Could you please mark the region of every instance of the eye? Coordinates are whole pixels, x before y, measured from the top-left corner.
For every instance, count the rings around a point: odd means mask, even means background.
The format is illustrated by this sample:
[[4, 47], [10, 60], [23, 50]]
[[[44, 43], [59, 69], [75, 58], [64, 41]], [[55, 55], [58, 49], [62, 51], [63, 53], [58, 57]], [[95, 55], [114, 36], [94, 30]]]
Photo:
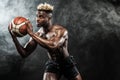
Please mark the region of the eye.
[[38, 13], [37, 15], [36, 13], [36, 17], [39, 17]]
[[43, 16], [41, 15], [39, 15], [39, 18], [43, 18]]
[[45, 18], [45, 16], [41, 15], [37, 15], [38, 18]]

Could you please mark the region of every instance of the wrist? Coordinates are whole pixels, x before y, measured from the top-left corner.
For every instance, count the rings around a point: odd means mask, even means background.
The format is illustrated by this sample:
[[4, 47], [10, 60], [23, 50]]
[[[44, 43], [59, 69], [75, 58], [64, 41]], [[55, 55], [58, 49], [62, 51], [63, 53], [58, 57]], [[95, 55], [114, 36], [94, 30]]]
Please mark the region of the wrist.
[[27, 33], [30, 35], [31, 37], [34, 33], [32, 31]]

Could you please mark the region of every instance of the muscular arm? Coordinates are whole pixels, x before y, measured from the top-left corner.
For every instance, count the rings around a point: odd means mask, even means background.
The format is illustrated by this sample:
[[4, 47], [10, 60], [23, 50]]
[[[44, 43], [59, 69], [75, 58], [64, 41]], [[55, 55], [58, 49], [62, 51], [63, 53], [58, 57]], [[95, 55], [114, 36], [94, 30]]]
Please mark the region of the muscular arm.
[[35, 49], [37, 45], [37, 44], [31, 37], [30, 39], [26, 44], [24, 47], [20, 45], [19, 40], [18, 42], [17, 38], [13, 38], [13, 42], [14, 42], [17, 50], [20, 55], [24, 58], [31, 54]]
[[62, 28], [63, 29], [59, 29], [55, 30], [56, 34], [57, 35], [53, 37], [48, 40], [46, 39], [42, 39], [44, 38], [40, 37], [32, 32], [32, 31], [29, 30], [28, 33], [33, 39], [41, 45], [46, 48], [56, 48], [60, 46], [62, 43], [63, 45], [64, 40], [65, 41], [67, 34], [67, 30]]
[[[8, 26], [9, 33], [10, 33], [16, 48], [19, 54], [24, 58], [31, 54], [35, 49], [37, 47], [37, 43], [34, 39], [30, 38], [30, 39], [26, 44], [24, 47], [21, 45], [17, 39], [17, 36], [16, 38], [15, 33], [14, 35], [11, 31], [11, 25]], [[39, 35], [40, 33], [41, 32], [37, 32], [36, 35]]]

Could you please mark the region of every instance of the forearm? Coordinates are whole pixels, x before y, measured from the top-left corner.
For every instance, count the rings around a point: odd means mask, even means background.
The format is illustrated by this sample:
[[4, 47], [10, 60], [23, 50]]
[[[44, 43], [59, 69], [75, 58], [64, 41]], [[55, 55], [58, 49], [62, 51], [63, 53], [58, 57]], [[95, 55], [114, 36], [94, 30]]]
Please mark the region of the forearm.
[[27, 56], [25, 49], [23, 48], [17, 39], [18, 38], [13, 38], [13, 42], [15, 43], [15, 46], [18, 52], [23, 58]]
[[26, 50], [22, 47], [17, 39], [15, 34], [13, 32], [12, 34], [11, 27], [12, 26], [8, 26], [8, 29], [10, 34], [12, 38], [16, 48], [19, 54], [24, 58], [27, 56], [26, 52], [28, 51], [24, 51]]
[[55, 42], [48, 40], [42, 38], [35, 34], [36, 33], [30, 32], [29, 35], [37, 42], [42, 46], [46, 48], [56, 48]]

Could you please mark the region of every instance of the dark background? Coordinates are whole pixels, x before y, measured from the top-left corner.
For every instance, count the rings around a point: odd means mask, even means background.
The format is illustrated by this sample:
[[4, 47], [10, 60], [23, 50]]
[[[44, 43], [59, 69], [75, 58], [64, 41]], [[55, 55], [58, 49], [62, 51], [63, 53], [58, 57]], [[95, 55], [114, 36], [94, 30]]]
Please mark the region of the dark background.
[[[18, 16], [22, 16], [28, 18], [30, 20], [34, 27], [34, 31], [36, 31], [37, 30], [35, 22], [35, 18], [36, 14], [35, 15], [36, 8], [39, 3], [47, 2], [48, 3], [53, 4], [55, 9], [53, 13], [53, 22], [56, 23], [63, 25], [64, 27], [68, 29], [69, 33], [69, 51], [71, 55], [73, 55], [77, 63], [77, 66], [82, 76], [83, 80], [120, 80], [120, 1], [118, 0], [5, 0], [0, 1], [0, 80], [42, 80], [43, 73], [45, 68], [44, 65], [48, 58], [45, 49], [39, 46], [37, 48], [30, 56], [25, 59], [22, 59], [18, 53], [12, 40], [7, 28], [8, 25], [14, 17]], [[20, 41], [21, 45], [23, 45], [28, 41], [29, 37], [29, 35], [26, 36], [18, 39]], [[66, 80], [63, 76], [62, 80]]]

